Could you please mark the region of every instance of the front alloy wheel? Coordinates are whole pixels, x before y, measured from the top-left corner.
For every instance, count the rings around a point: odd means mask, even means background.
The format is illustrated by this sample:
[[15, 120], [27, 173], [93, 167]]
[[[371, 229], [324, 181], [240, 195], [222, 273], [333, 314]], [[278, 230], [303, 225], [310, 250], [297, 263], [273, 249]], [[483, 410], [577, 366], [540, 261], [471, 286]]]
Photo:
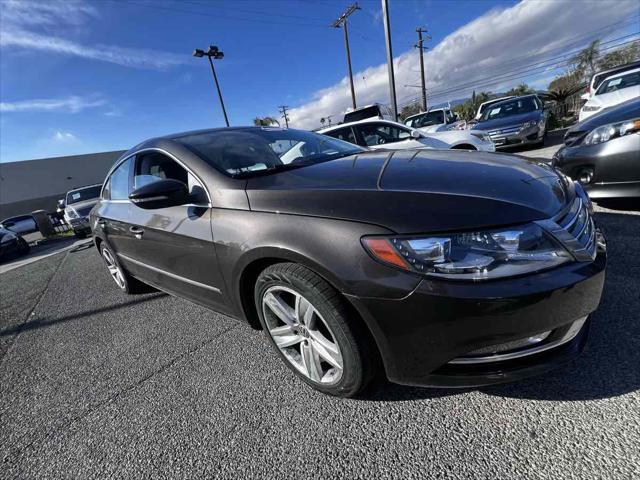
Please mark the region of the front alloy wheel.
[[372, 338], [362, 321], [346, 302], [342, 295], [322, 278], [302, 265], [291, 263], [279, 263], [267, 267], [259, 276], [255, 285], [255, 304], [263, 328], [272, 344], [290, 369], [307, 384], [324, 393], [344, 397], [352, 397], [361, 393], [375, 376], [379, 360]]
[[343, 358], [332, 331], [314, 306], [304, 296], [290, 288], [282, 286], [272, 286], [264, 294], [262, 300], [262, 311], [271, 337], [286, 359], [303, 375], [315, 383], [336, 384], [342, 376], [343, 368]]
[[106, 265], [109, 273], [113, 279], [120, 289], [125, 290], [126, 283], [125, 280], [124, 275], [109, 249], [104, 246], [102, 250], [102, 255]]

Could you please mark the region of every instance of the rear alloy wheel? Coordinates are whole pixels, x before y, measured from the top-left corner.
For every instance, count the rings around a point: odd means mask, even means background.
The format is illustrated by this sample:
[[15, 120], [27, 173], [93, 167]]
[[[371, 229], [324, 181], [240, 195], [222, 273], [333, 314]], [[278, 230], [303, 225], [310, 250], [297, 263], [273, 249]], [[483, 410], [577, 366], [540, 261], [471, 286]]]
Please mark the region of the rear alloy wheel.
[[362, 391], [373, 377], [376, 362], [371, 360], [371, 345], [358, 320], [353, 318], [340, 295], [320, 277], [303, 266], [290, 263], [283, 263], [270, 266], [260, 274], [256, 286], [256, 306], [259, 312], [262, 325], [270, 340], [290, 369], [304, 381], [318, 390], [335, 396], [352, 397]]
[[119, 288], [123, 291], [130, 294], [145, 293], [152, 291], [152, 288], [128, 274], [120, 265], [115, 258], [115, 256], [112, 252], [106, 245], [102, 245], [101, 250], [101, 254], [108, 270], [109, 274]]

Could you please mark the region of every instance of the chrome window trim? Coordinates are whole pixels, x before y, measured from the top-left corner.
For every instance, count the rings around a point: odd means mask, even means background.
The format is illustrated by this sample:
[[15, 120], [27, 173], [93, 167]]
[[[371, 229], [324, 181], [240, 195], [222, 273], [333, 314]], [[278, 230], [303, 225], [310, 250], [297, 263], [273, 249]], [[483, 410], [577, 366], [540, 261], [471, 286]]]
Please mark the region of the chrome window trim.
[[459, 357], [447, 362], [450, 364], [479, 364], [511, 360], [528, 356], [543, 352], [549, 350], [567, 343], [574, 339], [578, 335], [589, 316], [586, 316], [574, 321], [568, 331], [560, 339], [541, 345], [521, 350], [501, 354], [498, 353], [491, 355], [468, 357]]
[[[163, 149], [155, 147], [142, 148], [144, 149], [137, 150], [121, 160], [116, 162], [111, 168], [107, 174], [101, 188], [100, 197], [102, 198], [104, 187], [114, 170], [118, 168], [123, 163], [132, 157], [145, 152], [152, 151], [161, 153], [167, 156], [173, 160], [186, 170], [189, 173], [194, 176], [201, 185], [207, 196], [208, 202], [207, 204], [189, 204], [191, 205], [203, 207], [212, 208], [212, 198], [206, 185], [198, 175], [182, 161], [169, 152]], [[101, 200], [106, 201], [106, 198]]]
[[128, 256], [121, 253], [117, 253], [116, 255], [121, 258], [125, 260], [133, 263], [142, 267], [147, 268], [155, 272], [160, 273], [169, 277], [192, 285], [211, 290], [217, 293], [221, 293], [221, 289], [209, 285], [174, 274], [153, 266], [149, 265], [145, 263], [134, 259]]

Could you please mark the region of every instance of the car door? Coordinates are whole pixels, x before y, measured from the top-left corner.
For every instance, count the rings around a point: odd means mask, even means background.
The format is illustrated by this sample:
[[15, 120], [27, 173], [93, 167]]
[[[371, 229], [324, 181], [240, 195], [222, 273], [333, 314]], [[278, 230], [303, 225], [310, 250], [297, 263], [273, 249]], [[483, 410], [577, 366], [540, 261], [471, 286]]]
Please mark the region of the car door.
[[223, 282], [216, 257], [211, 226], [211, 207], [208, 195], [201, 181], [181, 164], [164, 153], [155, 150], [139, 153], [136, 157], [133, 184], [134, 189], [155, 181], [166, 179], [178, 180], [186, 184], [192, 197], [192, 204], [147, 210], [131, 203], [131, 225], [132, 251], [122, 259], [128, 268], [134, 269], [141, 278], [163, 289], [221, 311], [226, 311], [227, 301], [223, 294]]
[[116, 255], [127, 254], [131, 251], [130, 218], [130, 203], [128, 196], [130, 192], [135, 156], [131, 156], [117, 164], [108, 177], [102, 190], [102, 195], [95, 213], [95, 223], [93, 227], [97, 235], [104, 239]]

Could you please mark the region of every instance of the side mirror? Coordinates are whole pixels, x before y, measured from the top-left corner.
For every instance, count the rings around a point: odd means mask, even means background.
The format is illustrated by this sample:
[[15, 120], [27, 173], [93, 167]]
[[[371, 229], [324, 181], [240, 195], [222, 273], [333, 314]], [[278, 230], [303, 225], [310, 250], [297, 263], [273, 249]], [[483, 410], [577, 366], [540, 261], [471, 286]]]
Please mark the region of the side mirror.
[[61, 199], [57, 201], [57, 208], [61, 210], [64, 210], [66, 206], [64, 199]]
[[411, 138], [415, 139], [419, 139], [423, 137], [423, 136], [420, 132], [416, 130], [412, 130], [410, 136], [411, 134]]
[[170, 179], [164, 179], [147, 184], [136, 189], [129, 195], [129, 199], [137, 206], [144, 209], [156, 209], [182, 205], [189, 203], [190, 197], [187, 186], [181, 181]]
[[591, 98], [589, 93], [585, 93], [583, 94], [582, 94], [580, 98], [586, 101], [587, 101]]

